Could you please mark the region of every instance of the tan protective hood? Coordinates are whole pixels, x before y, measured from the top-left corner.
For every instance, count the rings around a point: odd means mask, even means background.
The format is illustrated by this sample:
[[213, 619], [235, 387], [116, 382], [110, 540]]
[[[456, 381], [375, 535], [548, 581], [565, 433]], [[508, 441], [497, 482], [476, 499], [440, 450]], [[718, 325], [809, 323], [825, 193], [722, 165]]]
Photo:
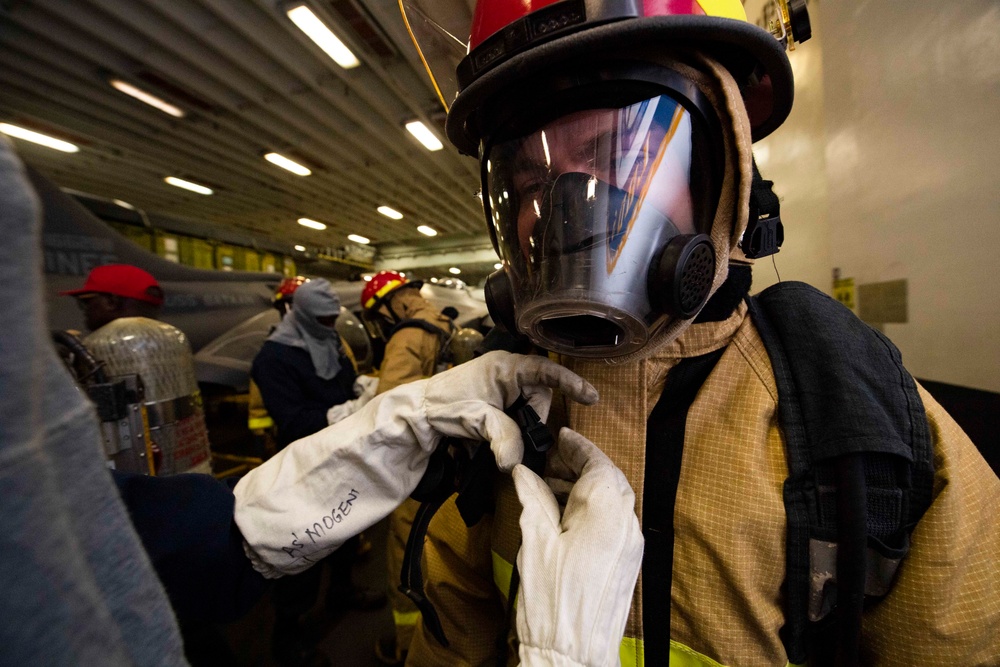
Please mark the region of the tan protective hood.
[[[737, 84], [727, 69], [717, 62], [700, 54], [693, 54], [687, 63], [671, 60], [664, 62], [663, 56], [650, 53], [648, 58], [670, 67], [695, 83], [712, 105], [719, 117], [723, 135], [724, 155], [724, 170], [719, 202], [710, 233], [716, 259], [712, 295], [727, 278], [730, 259], [748, 262], [738, 245], [748, 221], [750, 191], [752, 176], [751, 130], [746, 110]], [[626, 363], [649, 357], [679, 337], [694, 321], [695, 317], [672, 321], [654, 335], [640, 351], [609, 360], [610, 363]]]

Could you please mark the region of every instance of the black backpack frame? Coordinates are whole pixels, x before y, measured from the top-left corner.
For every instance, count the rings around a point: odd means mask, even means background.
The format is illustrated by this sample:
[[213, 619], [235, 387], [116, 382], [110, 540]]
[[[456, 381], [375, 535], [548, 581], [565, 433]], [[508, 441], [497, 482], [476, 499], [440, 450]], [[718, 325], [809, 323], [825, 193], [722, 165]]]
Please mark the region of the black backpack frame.
[[785, 439], [789, 475], [783, 490], [787, 521], [785, 601], [787, 621], [780, 634], [791, 663], [859, 665], [862, 611], [888, 594], [900, 564], [910, 549], [910, 534], [931, 503], [933, 488], [933, 450], [925, 411], [913, 377], [903, 367], [899, 350], [880, 332], [863, 323], [848, 308], [807, 284], [785, 281], [747, 299], [750, 314], [770, 358], [778, 391], [778, 420]]

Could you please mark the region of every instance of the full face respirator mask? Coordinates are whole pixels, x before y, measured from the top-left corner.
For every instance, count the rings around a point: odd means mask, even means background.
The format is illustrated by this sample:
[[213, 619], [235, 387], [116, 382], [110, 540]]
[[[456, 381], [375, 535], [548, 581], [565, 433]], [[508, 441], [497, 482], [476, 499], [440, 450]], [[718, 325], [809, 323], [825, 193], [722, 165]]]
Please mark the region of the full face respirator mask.
[[548, 350], [573, 356], [611, 358], [630, 354], [642, 348], [670, 320], [694, 318], [710, 294], [715, 268], [715, 252], [709, 236], [718, 201], [723, 158], [718, 119], [694, 83], [668, 68], [639, 63], [620, 62], [540, 85], [533, 91], [535, 103], [526, 104], [523, 99], [494, 111], [493, 128], [482, 144], [483, 201], [492, 237], [504, 267], [490, 276], [485, 289], [492, 318]]

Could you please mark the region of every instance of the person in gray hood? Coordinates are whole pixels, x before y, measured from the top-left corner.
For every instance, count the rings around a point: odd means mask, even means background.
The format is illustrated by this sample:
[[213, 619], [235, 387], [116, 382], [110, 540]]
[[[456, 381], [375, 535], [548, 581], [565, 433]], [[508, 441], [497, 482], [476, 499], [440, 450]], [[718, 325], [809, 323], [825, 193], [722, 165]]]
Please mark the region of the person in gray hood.
[[[340, 309], [340, 300], [327, 280], [320, 278], [307, 281], [296, 290], [294, 304], [264, 344], [253, 363], [251, 373], [277, 429], [276, 444], [280, 450], [292, 442], [320, 431], [327, 426], [327, 410], [355, 398], [353, 386], [357, 376], [353, 360], [334, 328]], [[273, 595], [276, 617], [273, 642], [275, 657], [285, 665], [309, 665], [324, 664], [299, 631], [299, 619], [317, 600], [322, 568], [314, 568], [302, 574], [282, 579], [275, 588]], [[373, 609], [384, 605], [387, 597], [379, 591], [357, 587], [351, 581], [351, 570], [357, 549], [357, 537], [327, 559], [332, 581], [327, 596], [327, 606], [335, 611], [343, 607]]]
[[329, 408], [355, 398], [353, 387], [357, 374], [349, 352], [334, 328], [340, 309], [340, 300], [325, 279], [314, 279], [305, 283], [296, 291], [294, 306], [269, 337], [253, 362], [251, 375], [261, 392], [265, 405], [277, 428], [277, 444], [279, 449], [296, 440], [316, 432], [327, 426], [326, 414]]

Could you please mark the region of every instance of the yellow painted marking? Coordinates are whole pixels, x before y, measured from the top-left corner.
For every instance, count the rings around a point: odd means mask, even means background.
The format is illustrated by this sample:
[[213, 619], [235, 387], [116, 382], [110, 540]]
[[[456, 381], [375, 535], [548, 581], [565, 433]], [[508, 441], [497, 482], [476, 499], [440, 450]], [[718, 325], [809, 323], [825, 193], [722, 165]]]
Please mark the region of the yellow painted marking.
[[742, 2], [739, 0], [697, 0], [698, 3], [708, 16], [729, 18], [740, 20], [746, 22], [747, 18]]

